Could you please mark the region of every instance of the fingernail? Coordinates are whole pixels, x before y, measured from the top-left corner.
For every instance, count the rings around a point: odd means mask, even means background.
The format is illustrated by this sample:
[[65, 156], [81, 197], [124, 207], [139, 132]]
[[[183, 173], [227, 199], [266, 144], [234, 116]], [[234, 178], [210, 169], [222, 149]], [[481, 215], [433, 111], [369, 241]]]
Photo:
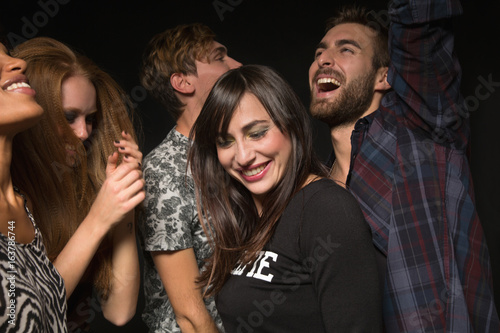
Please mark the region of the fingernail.
[[115, 140], [115, 143], [119, 144], [121, 142], [119, 140]]
[[139, 161], [138, 163], [139, 167], [142, 167], [142, 165]]
[[119, 147], [120, 150], [125, 150], [125, 147]]

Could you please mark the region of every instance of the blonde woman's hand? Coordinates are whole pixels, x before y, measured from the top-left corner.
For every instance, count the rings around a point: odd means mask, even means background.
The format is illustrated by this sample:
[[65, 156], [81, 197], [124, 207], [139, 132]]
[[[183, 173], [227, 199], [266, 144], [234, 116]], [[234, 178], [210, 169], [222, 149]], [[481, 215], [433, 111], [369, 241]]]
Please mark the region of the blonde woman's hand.
[[137, 144], [130, 134], [124, 131], [121, 134], [123, 139], [118, 141], [118, 140], [114, 142], [114, 146], [118, 149], [118, 151], [123, 157], [123, 162], [130, 163], [135, 163], [138, 167], [140, 169], [142, 165], [142, 161], [143, 155], [139, 148]]
[[118, 222], [122, 220], [126, 214], [132, 210], [145, 199], [144, 182], [142, 176], [142, 172], [135, 163], [122, 163], [117, 166], [119, 154], [115, 151], [108, 159], [106, 171], [107, 176], [93, 204], [89, 213], [94, 219], [99, 221], [99, 225], [109, 230]]

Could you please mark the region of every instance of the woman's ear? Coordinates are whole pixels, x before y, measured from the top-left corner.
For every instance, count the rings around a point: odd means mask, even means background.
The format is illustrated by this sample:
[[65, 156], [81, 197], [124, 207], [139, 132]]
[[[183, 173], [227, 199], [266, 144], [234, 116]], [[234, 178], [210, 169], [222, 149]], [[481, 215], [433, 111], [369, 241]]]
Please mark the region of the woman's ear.
[[180, 73], [173, 73], [170, 78], [170, 82], [173, 88], [178, 92], [184, 94], [192, 94], [194, 91], [194, 85], [192, 85], [190, 81], [190, 77], [191, 76]]
[[391, 87], [387, 80], [388, 68], [389, 67], [382, 67], [377, 70], [374, 90], [377, 91], [382, 91], [389, 90]]

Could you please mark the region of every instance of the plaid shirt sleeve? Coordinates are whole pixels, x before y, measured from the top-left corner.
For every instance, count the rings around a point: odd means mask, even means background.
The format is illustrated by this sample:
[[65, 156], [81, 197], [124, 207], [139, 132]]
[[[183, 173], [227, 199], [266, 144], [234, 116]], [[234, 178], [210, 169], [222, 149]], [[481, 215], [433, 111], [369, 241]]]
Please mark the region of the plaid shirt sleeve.
[[431, 134], [433, 139], [441, 143], [454, 145], [458, 149], [462, 149], [467, 145], [469, 133], [468, 118], [469, 114], [460, 92], [461, 67], [454, 53], [454, 38], [450, 19], [462, 13], [462, 8], [459, 1], [450, 0], [444, 1], [430, 1], [414, 0], [412, 1], [393, 1], [389, 11], [392, 23], [390, 33], [391, 66], [389, 73], [389, 79], [399, 96], [403, 96], [408, 105], [406, 117], [410, 121], [410, 125], [420, 128]]
[[389, 12], [391, 19], [390, 40], [391, 64], [388, 79], [394, 91], [387, 94], [380, 109], [357, 122], [351, 138], [352, 152], [348, 187], [357, 199], [372, 230], [374, 243], [388, 257], [384, 295], [384, 321], [387, 332], [500, 332], [498, 315], [493, 300], [489, 257], [482, 229], [475, 208], [470, 172], [465, 152], [469, 135], [467, 115], [459, 89], [461, 70], [453, 51], [452, 18], [461, 13], [460, 2], [452, 0], [392, 0]]

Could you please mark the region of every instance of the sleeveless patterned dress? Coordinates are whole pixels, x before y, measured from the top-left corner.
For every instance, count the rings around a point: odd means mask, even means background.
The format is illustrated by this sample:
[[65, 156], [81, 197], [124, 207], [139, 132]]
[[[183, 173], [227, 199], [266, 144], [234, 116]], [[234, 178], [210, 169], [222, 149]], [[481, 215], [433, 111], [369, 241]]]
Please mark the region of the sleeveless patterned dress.
[[63, 279], [47, 257], [41, 234], [27, 206], [27, 202], [23, 195], [25, 210], [34, 228], [35, 236], [32, 242], [27, 244], [22, 244], [15, 241], [15, 221], [10, 221], [8, 235], [0, 234], [0, 332], [67, 332], [66, 321], [66, 314], [67, 308], [65, 287]]

